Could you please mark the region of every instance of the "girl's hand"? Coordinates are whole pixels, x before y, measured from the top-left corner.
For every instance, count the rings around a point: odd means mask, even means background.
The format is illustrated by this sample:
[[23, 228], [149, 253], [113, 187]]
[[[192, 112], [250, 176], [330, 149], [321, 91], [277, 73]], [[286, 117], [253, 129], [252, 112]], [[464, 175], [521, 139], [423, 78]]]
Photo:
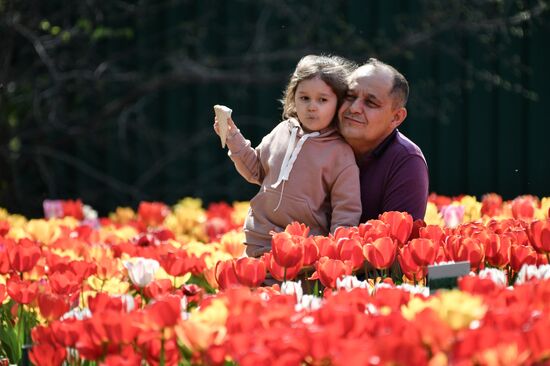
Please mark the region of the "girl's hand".
[[[228, 118], [228, 134], [227, 138], [229, 139], [235, 136], [239, 131], [239, 130], [232, 119], [233, 118]], [[219, 121], [218, 123], [216, 116], [215, 118], [214, 124], [213, 126], [215, 131], [218, 136], [220, 135], [219, 126]]]

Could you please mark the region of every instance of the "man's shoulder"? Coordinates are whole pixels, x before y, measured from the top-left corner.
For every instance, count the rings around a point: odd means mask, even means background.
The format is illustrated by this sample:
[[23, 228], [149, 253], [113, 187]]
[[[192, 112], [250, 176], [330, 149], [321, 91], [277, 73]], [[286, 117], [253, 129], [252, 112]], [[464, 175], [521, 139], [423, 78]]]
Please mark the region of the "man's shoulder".
[[402, 133], [398, 130], [396, 136], [388, 150], [391, 150], [393, 154], [400, 156], [418, 156], [425, 160], [424, 156], [421, 149], [415, 143]]

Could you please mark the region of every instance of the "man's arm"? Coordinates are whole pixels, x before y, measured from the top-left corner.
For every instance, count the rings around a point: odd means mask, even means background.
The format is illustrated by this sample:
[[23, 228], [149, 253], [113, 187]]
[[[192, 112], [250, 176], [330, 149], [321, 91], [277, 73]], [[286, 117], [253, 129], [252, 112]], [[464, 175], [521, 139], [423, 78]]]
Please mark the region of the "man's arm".
[[382, 207], [383, 212], [392, 211], [406, 211], [415, 219], [424, 219], [427, 204], [429, 184], [428, 169], [425, 161], [421, 156], [415, 155], [411, 155], [403, 159], [390, 177], [385, 190]]

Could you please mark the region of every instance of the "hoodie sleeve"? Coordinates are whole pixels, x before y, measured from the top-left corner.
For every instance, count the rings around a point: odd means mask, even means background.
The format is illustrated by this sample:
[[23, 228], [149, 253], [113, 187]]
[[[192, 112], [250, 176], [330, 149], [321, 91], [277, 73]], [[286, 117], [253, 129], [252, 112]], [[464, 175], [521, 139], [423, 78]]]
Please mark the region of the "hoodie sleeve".
[[234, 163], [237, 170], [248, 182], [255, 184], [261, 185], [265, 176], [265, 172], [261, 160], [261, 144], [255, 149], [251, 147], [251, 142], [245, 139], [243, 135], [239, 131], [233, 136], [227, 139], [226, 143], [229, 150], [228, 155]]
[[344, 226], [357, 226], [360, 221], [362, 210], [360, 194], [359, 175], [359, 169], [354, 159], [353, 162], [340, 172], [333, 184], [331, 191], [331, 201], [332, 211], [330, 232], [333, 233], [337, 227]]

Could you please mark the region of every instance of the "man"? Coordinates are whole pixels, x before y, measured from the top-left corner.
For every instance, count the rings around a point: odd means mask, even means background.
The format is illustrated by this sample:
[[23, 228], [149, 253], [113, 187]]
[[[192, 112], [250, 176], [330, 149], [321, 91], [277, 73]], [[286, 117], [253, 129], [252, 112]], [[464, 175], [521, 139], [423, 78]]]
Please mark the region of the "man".
[[370, 58], [368, 62], [354, 71], [349, 77], [349, 90], [343, 103], [338, 112], [340, 132], [353, 149], [360, 169], [361, 199], [363, 207], [361, 222], [378, 218], [379, 214], [389, 211], [405, 211], [412, 215], [413, 219], [424, 219], [428, 195], [428, 168], [424, 157], [419, 147], [397, 130], [407, 115], [406, 105], [409, 89], [407, 80], [394, 68], [380, 61]]

